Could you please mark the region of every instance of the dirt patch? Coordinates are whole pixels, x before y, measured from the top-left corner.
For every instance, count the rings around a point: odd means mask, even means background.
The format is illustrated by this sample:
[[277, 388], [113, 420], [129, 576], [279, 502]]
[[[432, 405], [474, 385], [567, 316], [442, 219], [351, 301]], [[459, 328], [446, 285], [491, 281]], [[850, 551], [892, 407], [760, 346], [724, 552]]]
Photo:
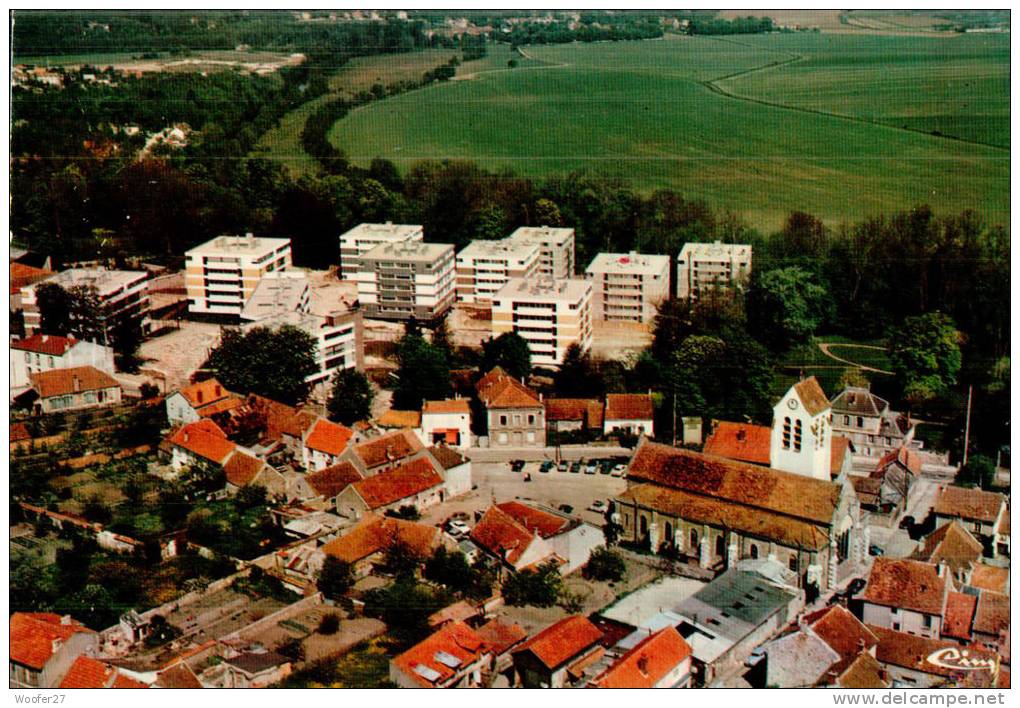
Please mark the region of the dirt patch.
[[346, 619], [341, 616], [340, 629], [335, 635], [323, 635], [316, 632], [308, 636], [303, 643], [306, 663], [348, 651], [362, 641], [382, 635], [386, 629], [385, 624], [377, 619], [365, 618]]

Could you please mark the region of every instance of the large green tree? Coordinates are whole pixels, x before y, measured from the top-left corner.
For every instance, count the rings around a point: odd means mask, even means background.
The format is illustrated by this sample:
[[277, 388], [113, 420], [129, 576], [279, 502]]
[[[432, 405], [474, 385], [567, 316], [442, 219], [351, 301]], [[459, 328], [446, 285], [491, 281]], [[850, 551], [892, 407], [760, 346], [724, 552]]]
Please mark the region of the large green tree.
[[531, 372], [531, 351], [526, 341], [515, 332], [507, 332], [482, 343], [482, 350], [481, 371], [486, 372], [497, 366], [501, 367], [507, 374], [516, 378], [527, 378]]
[[962, 357], [960, 347], [961, 335], [951, 317], [939, 312], [906, 318], [901, 325], [892, 329], [888, 336], [890, 361], [905, 398], [914, 402], [929, 400], [939, 395], [955, 384], [961, 367]]
[[602, 383], [599, 377], [589, 352], [583, 349], [576, 343], [572, 343], [567, 349], [560, 367], [554, 377], [554, 384], [558, 396], [569, 398], [576, 398], [597, 396], [601, 394]]
[[753, 281], [747, 296], [747, 312], [749, 327], [758, 339], [775, 351], [783, 351], [792, 344], [807, 340], [825, 321], [830, 307], [828, 292], [809, 271], [797, 266], [792, 266], [766, 272]]
[[339, 371], [334, 378], [331, 393], [327, 405], [327, 411], [330, 419], [350, 426], [355, 422], [368, 419], [371, 415], [371, 408], [374, 397], [372, 386], [365, 374], [352, 368]]
[[70, 333], [71, 308], [71, 299], [67, 291], [57, 283], [43, 283], [35, 288], [37, 305], [40, 315], [40, 329], [42, 333], [62, 336]]
[[307, 397], [310, 386], [304, 379], [318, 371], [315, 356], [316, 342], [309, 334], [295, 327], [286, 325], [274, 330], [262, 327], [256, 327], [243, 334], [234, 330], [224, 330], [220, 344], [211, 353], [204, 367], [215, 372], [218, 379], [229, 390], [246, 393], [251, 392], [289, 404], [297, 403]]
[[419, 334], [409, 333], [401, 339], [398, 346], [398, 355], [399, 367], [397, 373], [398, 380], [393, 399], [394, 408], [408, 410], [419, 410], [424, 400], [440, 400], [448, 397], [451, 391], [449, 366], [446, 354], [443, 350], [430, 344]]

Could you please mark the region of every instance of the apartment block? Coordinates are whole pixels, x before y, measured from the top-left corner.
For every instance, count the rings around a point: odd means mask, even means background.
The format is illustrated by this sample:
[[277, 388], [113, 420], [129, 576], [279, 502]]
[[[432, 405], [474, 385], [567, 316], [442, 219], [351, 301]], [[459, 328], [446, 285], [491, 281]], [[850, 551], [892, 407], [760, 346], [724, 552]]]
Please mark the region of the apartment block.
[[669, 281], [670, 257], [666, 255], [642, 255], [633, 253], [627, 254], [599, 253], [585, 271], [593, 285], [594, 316], [596, 320], [646, 322], [651, 321], [655, 316], [658, 304], [669, 297]]
[[458, 253], [456, 259], [456, 291], [457, 301], [473, 304], [490, 305], [493, 296], [510, 278], [529, 278], [538, 274], [541, 255], [540, 244], [533, 242], [515, 242], [508, 239], [496, 240], [475, 240]]
[[[94, 289], [99, 301], [101, 323], [104, 336], [103, 344], [108, 343], [110, 332], [125, 319], [135, 320], [145, 334], [150, 328], [149, 311], [150, 307], [147, 287], [148, 273], [143, 271], [110, 270], [103, 268], [70, 268], [21, 289], [21, 297], [24, 314], [26, 333], [30, 335], [39, 331], [40, 315], [36, 298], [36, 289], [43, 284], [55, 284], [67, 289], [78, 286], [86, 286]], [[75, 322], [71, 321], [72, 333], [76, 333]]]
[[492, 332], [495, 337], [506, 332], [515, 332], [528, 342], [532, 355], [532, 363], [539, 366], [559, 366], [567, 349], [573, 342], [585, 349], [590, 348], [592, 340], [592, 282], [582, 279], [515, 278], [510, 280], [492, 297]]
[[569, 278], [574, 275], [575, 263], [575, 230], [570, 228], [557, 228], [545, 226], [538, 227], [520, 227], [510, 235], [507, 240], [518, 243], [537, 243], [540, 248], [540, 257], [539, 274], [546, 277], [557, 278]]
[[367, 318], [390, 320], [406, 320], [412, 317], [427, 322], [443, 314], [451, 307], [455, 297], [455, 262], [453, 245], [407, 241], [379, 245], [361, 256], [361, 269], [353, 276], [358, 285], [358, 299]]
[[308, 275], [299, 269], [268, 273], [261, 280], [251, 298], [246, 302], [241, 314], [244, 330], [259, 326], [274, 329], [288, 324], [303, 330], [315, 339], [317, 371], [305, 379], [312, 384], [328, 381], [338, 371], [351, 368], [364, 369], [363, 317], [360, 310], [314, 295]]
[[724, 244], [717, 241], [713, 243], [686, 243], [678, 256], [676, 293], [679, 299], [697, 298], [701, 292], [714, 287], [725, 287], [746, 282], [750, 278], [752, 263], [752, 246], [744, 244]]
[[245, 304], [255, 291], [262, 277], [268, 273], [285, 270], [292, 266], [290, 239], [255, 237], [250, 233], [243, 236], [220, 236], [186, 252], [186, 267], [185, 282], [190, 314], [240, 316]]
[[361, 268], [361, 257], [378, 245], [408, 242], [422, 242], [424, 238], [423, 226], [417, 225], [395, 224], [388, 222], [383, 224], [363, 223], [351, 229], [340, 236], [341, 275], [345, 279], [352, 279]]

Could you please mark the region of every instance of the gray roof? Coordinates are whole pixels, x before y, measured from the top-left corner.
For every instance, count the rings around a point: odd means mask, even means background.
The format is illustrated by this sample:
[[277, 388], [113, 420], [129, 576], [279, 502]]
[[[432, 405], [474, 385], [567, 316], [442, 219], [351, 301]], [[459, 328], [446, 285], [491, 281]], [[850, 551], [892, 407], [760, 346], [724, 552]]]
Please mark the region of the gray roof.
[[274, 667], [289, 663], [291, 659], [281, 654], [271, 651], [257, 651], [259, 652], [248, 651], [231, 658], [225, 658], [224, 662], [236, 667], [249, 674], [255, 674]]
[[878, 416], [888, 409], [888, 402], [872, 393], [867, 388], [859, 387], [847, 387], [831, 401], [831, 408], [834, 413], [871, 416]]
[[808, 631], [798, 631], [782, 637], [766, 645], [767, 661], [766, 667], [768, 684], [787, 688], [810, 686], [823, 676], [831, 666], [840, 660], [841, 656], [819, 637]]

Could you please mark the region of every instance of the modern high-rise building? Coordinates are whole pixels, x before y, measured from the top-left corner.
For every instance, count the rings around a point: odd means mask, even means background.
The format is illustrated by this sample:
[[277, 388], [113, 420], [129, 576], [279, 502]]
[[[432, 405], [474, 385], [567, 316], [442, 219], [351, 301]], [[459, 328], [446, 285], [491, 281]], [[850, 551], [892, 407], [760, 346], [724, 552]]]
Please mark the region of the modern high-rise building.
[[518, 243], [537, 243], [540, 248], [540, 261], [538, 273], [543, 276], [555, 278], [568, 278], [574, 276], [575, 260], [575, 230], [571, 228], [564, 228], [541, 226], [539, 227], [520, 227], [509, 236], [506, 240]]
[[412, 317], [424, 322], [431, 321], [445, 313], [452, 305], [455, 297], [454, 280], [455, 269], [454, 248], [451, 244], [426, 243], [418, 241], [381, 244], [362, 255], [360, 270], [353, 276], [358, 285], [358, 298], [367, 318], [393, 320], [406, 320]]
[[515, 332], [527, 342], [531, 351], [533, 364], [548, 367], [559, 366], [568, 347], [575, 342], [583, 349], [590, 348], [592, 340], [592, 283], [588, 280], [576, 278], [558, 280], [538, 277], [526, 279], [516, 278], [510, 280], [492, 296], [492, 332], [495, 337], [506, 332]]
[[585, 271], [594, 285], [594, 316], [596, 320], [646, 322], [651, 321], [655, 316], [658, 304], [669, 297], [669, 283], [670, 255], [621, 254], [599, 253]]
[[239, 317], [245, 304], [254, 292], [263, 276], [268, 273], [286, 270], [292, 266], [290, 239], [256, 237], [249, 233], [244, 236], [220, 236], [187, 251], [185, 281], [189, 314], [218, 315]]
[[744, 244], [725, 244], [718, 241], [714, 243], [686, 243], [678, 256], [676, 296], [681, 299], [697, 299], [702, 292], [711, 288], [743, 284], [750, 278], [752, 263], [752, 246]]
[[475, 240], [459, 252], [456, 258], [457, 300], [464, 303], [490, 305], [493, 294], [512, 278], [528, 278], [537, 274], [540, 261], [540, 246], [536, 243], [515, 242], [508, 239], [496, 240]]
[[407, 225], [388, 222], [383, 224], [363, 223], [351, 229], [340, 236], [340, 256], [341, 274], [344, 279], [352, 279], [361, 267], [360, 257], [380, 244], [414, 241], [420, 242], [425, 239], [422, 225]]
[[[60, 285], [64, 290], [83, 285], [94, 290], [99, 303], [100, 344], [109, 344], [111, 332], [125, 320], [134, 320], [143, 333], [147, 333], [150, 327], [149, 311], [150, 307], [147, 286], [149, 273], [142, 271], [111, 270], [103, 268], [70, 268], [20, 289], [26, 334], [35, 334], [39, 329], [41, 317], [36, 296], [37, 289], [44, 284]], [[71, 334], [80, 334], [72, 313]]]

